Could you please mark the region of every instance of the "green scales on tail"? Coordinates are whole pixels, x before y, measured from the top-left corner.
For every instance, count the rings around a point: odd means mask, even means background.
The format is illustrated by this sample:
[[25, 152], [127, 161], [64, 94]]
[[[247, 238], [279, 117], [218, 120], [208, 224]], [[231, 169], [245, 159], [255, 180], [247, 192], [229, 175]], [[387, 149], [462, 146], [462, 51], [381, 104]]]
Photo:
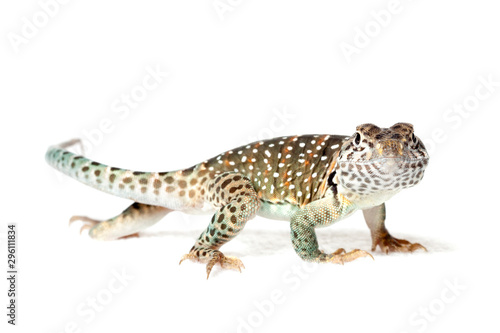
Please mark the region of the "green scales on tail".
[[314, 228], [328, 226], [361, 209], [372, 236], [372, 251], [378, 246], [385, 252], [396, 251], [409, 252], [425, 248], [421, 245], [392, 237], [385, 227], [385, 201], [403, 189], [414, 186], [422, 179], [429, 157], [424, 145], [415, 135], [411, 124], [398, 123], [389, 128], [380, 128], [372, 124], [359, 125], [351, 137], [335, 135], [305, 135], [281, 137], [249, 144], [226, 152], [187, 169], [168, 172], [141, 172], [111, 167], [69, 152], [65, 149], [79, 141], [75, 140], [50, 148], [45, 155], [48, 163], [65, 174], [99, 190], [134, 201], [132, 205], [116, 217], [101, 221], [75, 215], [71, 220], [83, 220], [91, 238], [102, 240], [111, 240], [134, 235], [157, 222], [171, 211], [213, 214], [207, 229], [203, 231], [189, 252], [181, 260], [189, 259], [207, 262], [207, 278], [216, 262], [224, 268], [242, 269], [243, 265], [239, 259], [224, 255], [219, 249], [238, 234], [249, 220], [258, 215], [273, 219], [290, 221], [292, 245], [299, 256], [306, 261], [342, 263], [370, 255], [367, 251], [356, 249], [350, 252], [340, 249], [333, 253], [325, 253], [319, 249]]

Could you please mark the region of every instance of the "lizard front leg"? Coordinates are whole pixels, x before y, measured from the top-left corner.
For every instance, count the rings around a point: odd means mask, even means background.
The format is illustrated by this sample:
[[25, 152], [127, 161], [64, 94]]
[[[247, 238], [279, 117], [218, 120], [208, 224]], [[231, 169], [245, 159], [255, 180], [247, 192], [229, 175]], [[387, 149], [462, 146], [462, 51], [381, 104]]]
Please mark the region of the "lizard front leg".
[[197, 241], [188, 254], [183, 256], [180, 263], [187, 259], [198, 261], [207, 262], [206, 271], [208, 278], [214, 265], [218, 263], [223, 268], [237, 269], [241, 271], [241, 267], [244, 267], [241, 261], [237, 258], [224, 255], [219, 249], [223, 245], [236, 236], [243, 228], [248, 220], [252, 219], [256, 214], [259, 208], [260, 203], [255, 190], [250, 180], [241, 174], [233, 172], [227, 172], [222, 174], [215, 179], [207, 183], [206, 188], [206, 201], [219, 208], [212, 218], [210, 223], [205, 231], [201, 233]]
[[352, 261], [358, 258], [368, 256], [373, 258], [368, 252], [357, 249], [347, 253], [341, 248], [334, 252], [329, 254], [324, 253], [323, 251], [319, 250], [317, 238], [315, 232], [315, 227], [327, 226], [339, 220], [348, 215], [355, 210], [355, 207], [340, 194], [336, 198], [330, 197], [315, 201], [305, 206], [292, 217], [291, 222], [291, 237], [293, 246], [297, 254], [303, 259], [307, 261], [341, 263]]
[[398, 239], [391, 236], [385, 226], [386, 211], [384, 202], [380, 205], [362, 211], [366, 222], [371, 232], [372, 242], [372, 251], [374, 251], [378, 245], [382, 251], [386, 253], [393, 252], [412, 252], [419, 249], [427, 251], [425, 247], [418, 243], [412, 243], [403, 239]]

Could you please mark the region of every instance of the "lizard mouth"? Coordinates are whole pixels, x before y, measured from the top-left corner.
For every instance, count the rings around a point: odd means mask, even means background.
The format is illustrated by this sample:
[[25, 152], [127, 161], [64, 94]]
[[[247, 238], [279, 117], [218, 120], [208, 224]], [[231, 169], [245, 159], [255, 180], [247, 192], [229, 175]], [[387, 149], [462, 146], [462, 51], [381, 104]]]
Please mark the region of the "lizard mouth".
[[383, 157], [361, 161], [348, 161], [354, 164], [362, 164], [360, 165], [369, 164], [379, 163], [390, 162], [401, 162], [412, 163], [417, 162], [426, 161], [430, 158], [426, 157], [410, 158], [399, 156], [395, 156], [391, 157]]
[[399, 177], [408, 173], [422, 171], [426, 168], [429, 159], [428, 157], [410, 158], [400, 156], [394, 157], [384, 157], [363, 161], [358, 161], [356, 162], [352, 161], [348, 162], [356, 167], [358, 170], [365, 171], [369, 174], [376, 177], [384, 176], [382, 177]]

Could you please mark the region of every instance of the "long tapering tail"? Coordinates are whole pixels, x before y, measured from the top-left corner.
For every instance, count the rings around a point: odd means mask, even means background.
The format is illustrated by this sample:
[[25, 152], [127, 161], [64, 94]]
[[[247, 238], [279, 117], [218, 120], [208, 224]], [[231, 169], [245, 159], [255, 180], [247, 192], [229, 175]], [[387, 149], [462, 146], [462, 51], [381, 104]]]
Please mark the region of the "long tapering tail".
[[75, 139], [50, 147], [47, 151], [45, 157], [48, 164], [65, 174], [85, 184], [102, 191], [110, 194], [142, 203], [161, 206], [176, 210], [181, 210], [186, 207], [189, 203], [186, 198], [179, 195], [179, 188], [186, 183], [182, 176], [182, 170], [167, 172], [145, 172], [135, 171], [108, 166], [91, 160], [87, 158], [68, 151], [67, 148], [81, 142], [77, 139]]

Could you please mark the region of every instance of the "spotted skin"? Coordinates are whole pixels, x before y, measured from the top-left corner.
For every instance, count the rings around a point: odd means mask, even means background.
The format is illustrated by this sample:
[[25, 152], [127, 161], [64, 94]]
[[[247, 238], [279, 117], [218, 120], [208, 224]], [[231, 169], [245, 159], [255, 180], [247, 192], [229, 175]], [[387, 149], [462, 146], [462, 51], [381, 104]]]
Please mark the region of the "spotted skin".
[[224, 256], [219, 250], [221, 246], [236, 236], [255, 215], [290, 221], [292, 244], [298, 255], [307, 261], [343, 263], [370, 254], [357, 249], [350, 252], [340, 249], [330, 254], [323, 253], [319, 248], [314, 228], [330, 225], [361, 209], [371, 232], [374, 250], [378, 245], [384, 252], [400, 251], [411, 252], [424, 246], [392, 237], [385, 227], [385, 201], [403, 189], [411, 187], [420, 182], [429, 159], [424, 145], [414, 134], [412, 124], [398, 123], [387, 129], [371, 124], [359, 125], [352, 136], [326, 135], [306, 135], [282, 137], [252, 143], [226, 152], [186, 169], [167, 172], [143, 172], [111, 167], [69, 152], [67, 148], [79, 141], [75, 140], [49, 148], [45, 157], [49, 164], [73, 178], [102, 191], [137, 202], [115, 218], [100, 223], [91, 221], [90, 237], [97, 239], [115, 239], [134, 234], [155, 223], [169, 212], [175, 210], [190, 213], [213, 213], [210, 224], [183, 259], [207, 262], [207, 278], [215, 263], [227, 268], [242, 269], [240, 259]]

